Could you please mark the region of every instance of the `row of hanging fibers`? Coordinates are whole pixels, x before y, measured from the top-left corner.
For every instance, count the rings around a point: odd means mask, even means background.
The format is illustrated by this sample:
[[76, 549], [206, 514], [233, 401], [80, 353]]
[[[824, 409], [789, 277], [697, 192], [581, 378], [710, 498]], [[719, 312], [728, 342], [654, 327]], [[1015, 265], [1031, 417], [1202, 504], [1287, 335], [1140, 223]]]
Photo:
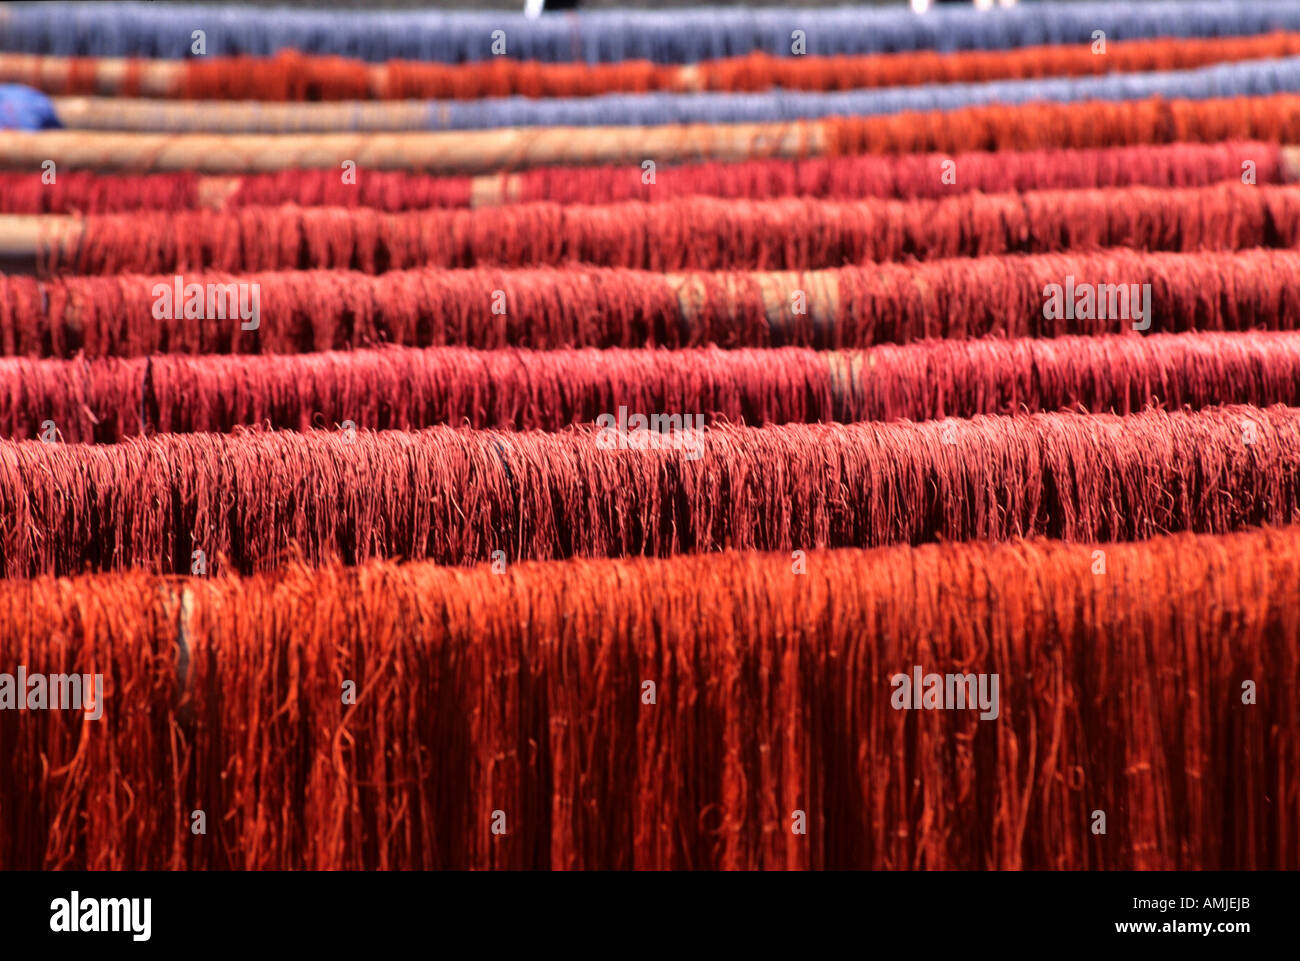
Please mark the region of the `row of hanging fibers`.
[[[1191, 3], [1148, 2], [1118, 6], [1107, 2], [1025, 4], [992, 17], [970, 9], [936, 11], [920, 19], [907, 9], [696, 9], [660, 11], [628, 10], [584, 12], [575, 16], [532, 19], [522, 13], [447, 11], [338, 11], [251, 10], [207, 5], [124, 3], [13, 3], [0, 24], [0, 50], [65, 56], [186, 58], [194, 54], [194, 29], [203, 31], [204, 55], [271, 55], [283, 50], [352, 57], [379, 62], [402, 58], [456, 64], [504, 56], [525, 61], [592, 63], [644, 59], [665, 63], [689, 63], [762, 51], [777, 56], [883, 53], [907, 50], [933, 50], [945, 53], [966, 49], [1004, 50], [1046, 44], [1089, 45], [1097, 29], [1116, 40], [1257, 35], [1279, 30], [1300, 31], [1300, 2], [1280, 0], [1262, 6], [1249, 0], [1197, 0]], [[804, 35], [802, 47], [793, 44], [795, 30]], [[493, 33], [505, 34], [504, 50]]]
[[749, 269], [788, 270], [828, 268], [849, 264], [1096, 249], [1123, 246], [1153, 251], [1235, 250], [1300, 247], [1300, 186], [1226, 184], [1197, 188], [1162, 189], [1145, 187], [996, 194], [968, 193], [944, 199], [829, 201], [794, 197], [759, 201], [693, 197], [650, 204], [633, 201], [598, 205], [566, 205], [543, 201], [488, 208], [386, 212], [365, 208], [248, 207], [227, 211], [140, 211], [33, 221], [30, 252], [40, 273], [115, 274], [194, 270], [267, 271], [317, 268], [375, 273], [425, 266], [449, 268], [555, 266], [575, 263], [656, 271]]
[[[0, 678], [23, 669], [104, 679], [88, 711], [0, 710], [13, 776], [0, 782], [0, 866], [34, 868], [1297, 868], [1300, 714], [1289, 694], [1300, 679], [1300, 230], [1297, 2], [1029, 4], [1001, 12], [806, 10], [577, 13], [571, 17], [12, 3], [0, 11], [0, 80], [113, 98], [78, 102], [19, 86], [0, 96], [0, 355]], [[970, 687], [960, 706], [921, 684], [928, 671]], [[357, 132], [370, 121], [419, 131]]]
[[1291, 93], [1198, 100], [1153, 98], [1134, 100], [975, 106], [943, 111], [909, 111], [901, 114], [742, 124], [673, 124], [653, 126], [535, 127], [435, 132], [271, 134], [177, 134], [142, 132], [58, 130], [51, 101], [26, 88], [8, 103], [0, 87], [0, 117], [10, 103], [16, 113], [15, 130], [0, 141], [0, 165], [9, 169], [40, 170], [46, 162], [73, 169], [229, 173], [295, 169], [338, 169], [342, 162], [365, 168], [451, 174], [479, 174], [549, 165], [629, 164], [642, 169], [648, 155], [663, 164], [709, 160], [728, 162], [761, 158], [1076, 148], [1261, 140], [1282, 144], [1300, 143], [1300, 96]]
[[78, 213], [92, 214], [139, 210], [227, 209], [277, 205], [366, 207], [389, 211], [476, 207], [535, 201], [582, 204], [637, 200], [650, 203], [691, 196], [760, 199], [802, 197], [847, 200], [875, 197], [903, 199], [940, 198], [968, 192], [999, 193], [1033, 190], [1132, 186], [1195, 187], [1240, 179], [1247, 164], [1258, 184], [1291, 183], [1300, 169], [1300, 154], [1271, 142], [1243, 142], [1106, 148], [1095, 150], [903, 155], [895, 157], [864, 156], [678, 165], [657, 170], [653, 182], [629, 175], [625, 166], [556, 166], [473, 177], [437, 176], [378, 170], [358, 170], [355, 184], [345, 182], [332, 170], [295, 170], [237, 176], [204, 176], [191, 173], [123, 175], [71, 172], [48, 184], [39, 173], [0, 172], [0, 214]]
[[1046, 536], [1082, 542], [1143, 538], [1162, 531], [1229, 532], [1248, 525], [1300, 522], [1300, 407], [1238, 405], [1188, 412], [1149, 410], [1127, 416], [1065, 413], [882, 423], [707, 427], [693, 412], [661, 412], [670, 425], [638, 425], [624, 409], [600, 424], [550, 432], [471, 431], [444, 426], [415, 431], [337, 430], [175, 434], [96, 445], [26, 441], [0, 442], [0, 575], [17, 577], [127, 568], [182, 573], [201, 550], [213, 570], [262, 571], [296, 554], [311, 563], [396, 557], [458, 563], [571, 557], [660, 556], [727, 549], [776, 550]]
[[566, 99], [493, 98], [467, 101], [428, 100], [295, 104], [251, 102], [211, 103], [108, 98], [53, 98], [50, 106], [59, 126], [75, 129], [184, 132], [279, 133], [328, 132], [338, 130], [373, 131], [436, 131], [526, 127], [752, 123], [846, 116], [894, 115], [909, 112], [942, 111], [996, 104], [1134, 101], [1157, 97], [1198, 100], [1300, 93], [1300, 56], [1236, 64], [1220, 64], [1193, 70], [1074, 78], [1050, 78], [831, 92], [773, 90], [757, 93], [621, 93]]
[[692, 346], [849, 348], [939, 338], [1101, 336], [1144, 329], [1153, 332], [1300, 330], [1300, 251], [1257, 249], [1166, 254], [1109, 248], [1095, 251], [937, 260], [806, 271], [744, 271], [664, 273], [581, 266], [516, 269], [420, 269], [373, 274], [312, 270], [241, 274], [131, 275], [0, 278], [0, 355], [69, 358], [157, 354], [282, 354], [391, 345], [534, 349]]
[[[646, 560], [516, 564], [504, 574], [422, 564], [373, 563], [359, 568], [285, 566], [255, 578], [158, 578], [142, 572], [0, 585], [0, 622], [31, 640], [30, 656], [56, 671], [98, 670], [114, 681], [100, 723], [53, 711], [7, 723], [8, 775], [0, 781], [0, 862], [57, 867], [211, 869], [488, 868], [1297, 869], [1299, 736], [1296, 699], [1266, 696], [1248, 707], [1232, 694], [1249, 678], [1293, 688], [1300, 680], [1300, 529], [1286, 528], [1215, 537], [1183, 535], [1105, 546], [1103, 575], [1094, 546], [1042, 541], [809, 552], [804, 576], [791, 577], [789, 556], [741, 552]], [[918, 666], [972, 681], [969, 710], [894, 710], [889, 698]], [[201, 838], [179, 830], [196, 806], [223, 813]], [[357, 679], [356, 704], [340, 704], [339, 677]], [[1105, 836], [1091, 832], [1096, 810], [1111, 812]], [[805, 814], [807, 835], [792, 834], [792, 810]], [[129, 698], [142, 709], [114, 713], [114, 698]], [[85, 817], [49, 817], [48, 810], [85, 811]]]
[[109, 443], [144, 434], [228, 432], [242, 425], [304, 431], [351, 422], [400, 431], [445, 423], [482, 428], [557, 430], [617, 411], [697, 411], [706, 423], [768, 423], [898, 420], [1064, 410], [1127, 414], [1151, 405], [1209, 407], [1224, 403], [1300, 405], [1300, 332], [1253, 332], [967, 340], [933, 340], [861, 351], [818, 352], [799, 348], [656, 350], [476, 350], [461, 348], [398, 348], [282, 355], [184, 356], [58, 360], [0, 359], [0, 434], [30, 440], [48, 432], [66, 442]]
[[782, 58], [761, 53], [684, 65], [661, 65], [646, 61], [623, 61], [596, 65], [513, 60], [502, 57], [468, 66], [397, 60], [376, 64], [334, 56], [307, 56], [283, 50], [272, 57], [207, 57], [184, 60], [62, 57], [0, 52], [0, 83], [22, 84], [56, 95], [99, 95], [196, 100], [252, 100], [265, 102], [433, 99], [471, 100], [492, 97], [524, 96], [535, 98], [592, 96], [607, 93], [797, 90], [852, 90], [937, 83], [972, 83], [995, 80], [1185, 70], [1216, 64], [1289, 57], [1300, 54], [1300, 33], [1274, 33], [1247, 37], [1169, 38], [1074, 47], [1046, 46], [994, 51], [961, 51], [943, 55], [932, 50], [864, 56]]

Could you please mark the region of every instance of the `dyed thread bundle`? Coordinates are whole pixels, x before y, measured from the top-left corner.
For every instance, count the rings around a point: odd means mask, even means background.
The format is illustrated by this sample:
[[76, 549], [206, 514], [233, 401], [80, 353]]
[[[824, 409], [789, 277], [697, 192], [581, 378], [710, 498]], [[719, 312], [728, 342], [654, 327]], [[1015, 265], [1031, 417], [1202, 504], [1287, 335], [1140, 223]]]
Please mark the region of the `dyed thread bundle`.
[[[251, 579], [160, 579], [142, 573], [0, 585], [1, 669], [13, 671], [13, 631], [32, 641], [27, 660], [53, 670], [103, 670], [110, 704], [140, 704], [92, 726], [48, 711], [38, 725], [0, 714], [10, 767], [0, 786], [0, 863], [97, 869], [458, 868], [1296, 869], [1300, 811], [1300, 717], [1290, 692], [1300, 681], [1300, 531], [1293, 528], [1212, 537], [1183, 535], [1106, 547], [1107, 575], [1096, 576], [1093, 544], [957, 544], [809, 553], [806, 576], [792, 577], [789, 556], [739, 553], [647, 560], [519, 564], [505, 573], [392, 563], [309, 571], [294, 565]], [[925, 670], [999, 675], [999, 719], [981, 722], [977, 711], [894, 711], [891, 676]], [[193, 800], [216, 813], [205, 839], [182, 832]], [[1242, 680], [1267, 678], [1257, 706], [1239, 704]], [[486, 829], [495, 809], [510, 812], [510, 833], [496, 839]], [[357, 678], [360, 697], [350, 709], [337, 696], [341, 678]], [[791, 841], [789, 811], [807, 812], [810, 834]], [[1105, 839], [1088, 832], [1095, 809], [1112, 811]], [[637, 695], [647, 677], [657, 683], [657, 704], [647, 707]], [[48, 817], [49, 810], [86, 812], [86, 817]], [[184, 622], [184, 665], [175, 626]]]
[[1229, 406], [1193, 413], [1145, 412], [1128, 416], [1058, 414], [883, 424], [716, 427], [677, 437], [677, 450], [622, 449], [591, 429], [518, 433], [433, 428], [418, 432], [321, 431], [304, 433], [170, 434], [112, 445], [0, 442], [0, 575], [18, 577], [137, 567], [153, 571], [188, 572], [194, 550], [203, 550], [212, 571], [267, 569], [299, 552], [310, 563], [383, 557], [458, 563], [487, 560], [498, 550], [509, 560], [670, 554], [719, 550], [784, 550], [1042, 535], [1074, 541], [1139, 539], [1167, 531], [1228, 532], [1252, 525], [1300, 522], [1300, 408]]
[[[294, 353], [392, 344], [410, 346], [456, 345], [487, 349], [525, 348], [685, 346], [847, 348], [934, 338], [1019, 337], [1114, 334], [1148, 323], [1151, 332], [1300, 330], [1300, 251], [1255, 250], [1174, 254], [1111, 250], [1082, 253], [990, 257], [800, 272], [698, 272], [671, 274], [577, 266], [515, 270], [411, 270], [372, 275], [338, 271], [296, 271], [249, 274], [185, 273], [186, 285], [258, 285], [261, 321], [257, 330], [244, 330], [241, 323], [153, 316], [158, 284], [174, 290], [174, 276], [0, 277], [0, 353], [11, 357], [138, 356], [151, 354]], [[1047, 318], [1045, 290], [1068, 280], [1100, 290], [1102, 285], [1150, 285], [1150, 315], [1142, 320], [1106, 315]], [[804, 313], [795, 313], [795, 292], [805, 292]], [[496, 291], [503, 293], [505, 313], [493, 312]]]
[[[758, 199], [801, 197], [846, 200], [874, 197], [904, 199], [936, 198], [971, 192], [996, 193], [1042, 189], [1102, 188], [1124, 186], [1197, 187], [1240, 178], [1245, 161], [1253, 164], [1257, 184], [1285, 183], [1290, 179], [1279, 145], [1259, 142], [1146, 146], [1071, 152], [1049, 150], [1021, 153], [839, 157], [682, 165], [660, 169], [651, 185], [624, 166], [556, 167], [475, 177], [443, 177], [382, 170], [359, 171], [356, 184], [345, 184], [333, 171], [297, 170], [232, 177], [201, 177], [195, 174], [103, 175], [81, 172], [64, 173], [54, 184], [43, 183], [40, 174], [0, 173], [0, 213], [100, 213], [143, 209], [176, 210], [280, 205], [366, 207], [389, 211], [460, 207], [547, 200], [571, 205], [637, 200], [652, 202], [691, 196]], [[945, 162], [961, 173], [956, 183], [944, 183]]]
[[282, 102], [427, 99], [469, 100], [513, 96], [536, 98], [580, 97], [611, 93], [796, 90], [829, 91], [1018, 79], [1196, 69], [1207, 65], [1287, 57], [1300, 54], [1300, 34], [1276, 33], [1248, 37], [1168, 38], [1109, 44], [1105, 56], [1098, 56], [1090, 45], [1029, 47], [997, 52], [974, 50], [943, 54], [929, 50], [880, 55], [788, 58], [759, 53], [675, 67], [634, 60], [592, 65], [504, 59], [454, 65], [394, 59], [378, 64], [330, 56], [307, 56], [284, 49], [272, 57], [207, 57], [178, 61], [129, 59], [101, 68], [101, 60], [0, 54], [0, 81], [25, 84], [55, 95], [105, 95], [203, 100]]
[[1265, 97], [1240, 97], [1205, 100], [1168, 100], [1158, 97], [1136, 101], [977, 106], [947, 111], [916, 112], [864, 118], [829, 118], [818, 123], [826, 139], [826, 152], [832, 155], [1021, 150], [1057, 148], [1083, 148], [1188, 142], [1210, 143], [1235, 140], [1265, 140], [1286, 144], [1300, 142], [1300, 98], [1289, 93]]
[[142, 434], [218, 432], [259, 425], [298, 431], [337, 426], [351, 419], [370, 428], [407, 430], [442, 424], [479, 428], [556, 430], [626, 408], [630, 411], [697, 411], [710, 423], [845, 422], [953, 417], [1061, 410], [1129, 414], [1150, 405], [1204, 407], [1227, 403], [1300, 406], [1300, 332], [926, 341], [857, 352], [821, 353], [802, 349], [494, 351], [442, 348], [331, 352], [289, 356], [161, 356], [128, 360], [0, 360], [0, 434], [17, 439], [37, 439], [48, 420], [64, 442], [111, 443]]
[[[0, 281], [0, 426], [41, 440], [0, 440], [0, 661], [109, 675], [103, 727], [57, 712], [0, 717], [0, 741], [15, 773], [0, 782], [0, 863], [32, 867], [1298, 867], [1300, 711], [1288, 695], [1299, 678], [1300, 306], [1296, 162], [1300, 101], [1294, 63], [1233, 64], [1205, 71], [821, 94], [606, 97], [511, 104], [363, 105], [437, 124], [609, 120], [618, 125], [433, 134], [215, 137], [53, 131], [0, 137], [0, 166], [180, 172], [105, 202], [106, 182], [70, 183], [60, 199], [4, 188], [21, 205], [126, 203], [127, 213], [0, 221], [3, 255], [45, 273]], [[789, 50], [790, 26], [810, 30], [811, 53], [991, 48], [1181, 31], [1195, 37], [1300, 27], [1300, 1], [1271, 6], [1115, 7], [1044, 4], [1012, 14], [786, 13], [619, 15], [509, 20], [511, 55], [572, 62], [639, 55], [661, 62]], [[274, 54], [291, 41], [310, 54], [484, 59], [488, 18], [437, 14], [347, 15], [181, 10], [209, 25], [210, 53]], [[175, 11], [114, 6], [0, 14], [0, 50], [183, 54]], [[973, 711], [894, 711], [890, 678], [917, 665], [1004, 678], [996, 722]], [[153, 288], [174, 282], [256, 283], [265, 296], [260, 325], [157, 310]], [[1049, 288], [1149, 284], [1139, 317], [1048, 312]], [[288, 114], [348, 129], [350, 105], [230, 108], [210, 112], [273, 128]], [[609, 435], [589, 420], [635, 406], [700, 431]], [[781, 123], [792, 111], [990, 105]], [[368, 185], [337, 207], [322, 180], [347, 159]], [[1046, 91], [1053, 95], [1216, 97], [1015, 105]], [[629, 126], [698, 112], [707, 120], [753, 116], [753, 125]], [[647, 195], [638, 181], [648, 156], [676, 194]], [[209, 810], [210, 836], [196, 842], [184, 820], [196, 806]], [[558, 164], [607, 165], [563, 180]], [[1109, 837], [1090, 831], [1097, 809], [1109, 813]]]
[[237, 426], [264, 424], [293, 431], [335, 426], [349, 419], [372, 428], [404, 430], [442, 424], [482, 428], [558, 430], [570, 424], [588, 422], [623, 405], [635, 411], [703, 411], [713, 420], [757, 423], [834, 420], [830, 358], [810, 351], [635, 351], [545, 351], [390, 348], [383, 350], [316, 353], [293, 356], [160, 356], [130, 360], [0, 361], [0, 433], [13, 438], [36, 438], [46, 417], [59, 425], [64, 442], [114, 442], [143, 433], [229, 432]]
[[1290, 145], [1300, 140], [1300, 95], [1280, 94], [1270, 97], [1242, 97], [1207, 100], [1168, 100], [1158, 97], [1136, 101], [986, 106], [893, 115], [749, 124], [680, 124], [650, 127], [610, 126], [377, 134], [334, 133], [295, 137], [254, 134], [215, 135], [60, 131], [9, 134], [0, 141], [0, 166], [29, 170], [52, 158], [60, 167], [129, 170], [135, 172], [190, 170], [225, 173], [301, 168], [335, 169], [347, 159], [363, 168], [469, 174], [561, 164], [642, 163], [650, 152], [664, 163], [708, 160], [736, 161], [770, 157], [1093, 148], [1155, 144], [1260, 140]]
[[969, 49], [1003, 50], [1045, 44], [1089, 44], [1098, 28], [1115, 41], [1167, 37], [1172, 22], [1183, 37], [1214, 37], [1300, 30], [1300, 2], [1280, 0], [1262, 6], [1249, 0], [1207, 0], [1176, 4], [1148, 1], [1117, 6], [1108, 2], [1026, 4], [988, 18], [981, 11], [941, 9], [921, 19], [908, 9], [748, 9], [616, 10], [581, 12], [572, 17], [530, 19], [521, 13], [449, 11], [368, 11], [363, 19], [351, 12], [268, 9], [235, 10], [181, 3], [162, 9], [146, 3], [13, 4], [0, 28], [0, 50], [76, 56], [190, 57], [193, 22], [205, 23], [207, 54], [269, 56], [285, 48], [312, 54], [345, 55], [376, 63], [399, 58], [458, 64], [492, 59], [492, 31], [500, 29], [515, 39], [507, 53], [517, 60], [594, 63], [646, 59], [664, 63], [688, 63], [761, 51], [791, 58], [791, 34], [798, 29], [805, 33], [807, 55], [860, 54], [932, 49], [944, 52]]
[[812, 269], [882, 261], [1079, 250], [1125, 245], [1148, 250], [1225, 250], [1300, 246], [1300, 188], [1235, 184], [1170, 191], [1139, 187], [1100, 191], [1051, 191], [997, 195], [967, 194], [940, 200], [843, 202], [791, 199], [731, 203], [709, 198], [582, 207], [535, 203], [479, 210], [436, 210], [390, 214], [366, 209], [296, 208], [244, 208], [231, 211], [140, 212], [86, 217], [43, 244], [37, 259], [42, 271], [104, 274], [177, 270], [249, 271], [318, 268], [380, 272], [413, 267], [536, 266], [576, 263], [666, 271], [693, 269]]
[[913, 111], [945, 112], [978, 105], [1126, 101], [1165, 97], [1199, 100], [1300, 92], [1300, 56], [1264, 61], [1213, 65], [1192, 70], [1070, 78], [1049, 78], [827, 92], [774, 90], [757, 93], [612, 93], [565, 99], [494, 98], [468, 101], [448, 100], [289, 104], [270, 102], [231, 104], [202, 101], [169, 101], [111, 98], [58, 98], [51, 103], [59, 126], [76, 129], [185, 132], [292, 133], [344, 131], [427, 131], [566, 126], [582, 128], [618, 125], [717, 124], [765, 123], [831, 117], [867, 117]]
[[[1146, 185], [1156, 187], [1196, 187], [1241, 178], [1243, 161], [1252, 161], [1259, 185], [1289, 181], [1281, 150], [1276, 144], [1239, 143], [1145, 146], [1073, 152], [1053, 151], [902, 155], [896, 157], [866, 156], [752, 161], [747, 163], [682, 165], [657, 171], [655, 184], [644, 184], [622, 167], [585, 168], [548, 167], [500, 177], [501, 199], [515, 201], [548, 200], [571, 204], [641, 199], [648, 202], [688, 196], [758, 199], [794, 196], [848, 201], [868, 197], [907, 199], [939, 198], [967, 192], [997, 193], [1046, 189], [1102, 188]], [[276, 195], [247, 180], [235, 196], [248, 203], [263, 197], [267, 203]], [[944, 183], [945, 163], [952, 163], [956, 183]]]

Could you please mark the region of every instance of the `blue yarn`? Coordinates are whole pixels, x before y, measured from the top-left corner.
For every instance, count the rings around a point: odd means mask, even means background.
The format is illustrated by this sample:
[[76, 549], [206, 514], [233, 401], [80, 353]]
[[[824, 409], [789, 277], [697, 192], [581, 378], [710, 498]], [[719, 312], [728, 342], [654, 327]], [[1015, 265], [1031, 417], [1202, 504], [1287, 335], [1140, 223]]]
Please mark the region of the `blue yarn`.
[[519, 126], [653, 125], [679, 123], [737, 123], [894, 114], [907, 111], [948, 110], [995, 103], [1072, 102], [1087, 100], [1119, 101], [1142, 99], [1157, 95], [1184, 100], [1300, 92], [1300, 61], [1300, 57], [1217, 65], [1184, 71], [1105, 75], [1100, 77], [1036, 79], [833, 92], [777, 91], [747, 94], [715, 93], [689, 94], [613, 94], [587, 98], [541, 100], [517, 97], [469, 101], [431, 101], [425, 130], [449, 130]]
[[56, 128], [61, 126], [49, 97], [31, 88], [18, 85], [0, 85], [0, 129], [33, 130]]
[[420, 11], [321, 11], [116, 3], [15, 3], [0, 10], [0, 50], [40, 54], [182, 58], [190, 56], [192, 30], [205, 30], [207, 55], [270, 55], [285, 48], [378, 61], [395, 58], [455, 63], [491, 59], [492, 31], [505, 30], [508, 57], [526, 60], [608, 62], [642, 58], [664, 63], [682, 63], [760, 51], [789, 57], [792, 30], [804, 30], [809, 55], [851, 54], [914, 50], [1001, 49], [1038, 44], [1091, 42], [1093, 30], [1104, 30], [1109, 41], [1167, 36], [1200, 37], [1254, 34], [1277, 30], [1300, 30], [1300, 0], [1199, 0], [1192, 2], [1145, 0], [1141, 2], [1023, 3], [1013, 8], [985, 12], [966, 7], [936, 9], [920, 16], [907, 9], [769, 9], [705, 8], [657, 11], [597, 11], [528, 19], [516, 12]]
[[[1057, 78], [862, 90], [828, 93], [779, 91], [743, 94], [717, 93], [687, 94], [614, 94], [583, 98], [559, 99], [500, 98], [471, 101], [427, 101], [423, 116], [404, 126], [368, 126], [356, 113], [345, 129], [459, 130], [513, 126], [653, 125], [679, 123], [731, 123], [777, 121], [823, 117], [891, 114], [907, 111], [946, 110], [991, 103], [1070, 102], [1085, 100], [1123, 101], [1160, 95], [1171, 98], [1201, 99], [1300, 92], [1300, 58], [1296, 57], [1218, 65], [1191, 70], [1076, 78]], [[157, 109], [136, 122], [153, 131], [193, 130], [193, 114], [159, 104]], [[253, 107], [229, 123], [209, 130], [288, 132]], [[291, 130], [337, 129], [333, 122], [312, 126], [308, 111], [297, 114], [304, 121]]]

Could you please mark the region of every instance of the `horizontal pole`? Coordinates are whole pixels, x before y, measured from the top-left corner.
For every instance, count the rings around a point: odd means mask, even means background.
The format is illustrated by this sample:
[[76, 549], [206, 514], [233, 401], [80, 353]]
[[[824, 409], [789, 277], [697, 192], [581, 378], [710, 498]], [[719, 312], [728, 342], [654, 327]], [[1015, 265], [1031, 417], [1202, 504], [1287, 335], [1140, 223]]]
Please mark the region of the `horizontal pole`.
[[164, 100], [152, 99], [78, 96], [66, 97], [52, 97], [56, 116], [64, 128], [75, 130], [150, 131], [177, 133], [256, 133], [279, 134], [325, 133], [337, 131], [376, 132], [428, 131], [431, 104], [414, 100], [390, 101], [341, 101], [317, 103], [240, 101]]
[[0, 54], [0, 83], [13, 83], [31, 86], [48, 93], [56, 94], [84, 92], [84, 75], [88, 69], [93, 71], [95, 92], [105, 95], [116, 95], [129, 87], [136, 95], [165, 98], [177, 96], [181, 89], [187, 67], [185, 61], [152, 60], [120, 58], [72, 58], [7, 52]]
[[7, 132], [0, 140], [0, 168], [39, 170], [46, 159], [65, 169], [144, 172], [183, 171], [229, 173], [338, 168], [347, 160], [362, 168], [450, 174], [478, 174], [560, 164], [641, 163], [646, 160], [664, 163], [710, 160], [731, 161], [769, 157], [792, 158], [825, 154], [828, 139], [822, 122], [796, 121], [780, 123], [721, 125], [704, 124], [637, 127], [504, 128], [484, 131], [417, 133], [249, 134], [174, 134], [74, 131]]

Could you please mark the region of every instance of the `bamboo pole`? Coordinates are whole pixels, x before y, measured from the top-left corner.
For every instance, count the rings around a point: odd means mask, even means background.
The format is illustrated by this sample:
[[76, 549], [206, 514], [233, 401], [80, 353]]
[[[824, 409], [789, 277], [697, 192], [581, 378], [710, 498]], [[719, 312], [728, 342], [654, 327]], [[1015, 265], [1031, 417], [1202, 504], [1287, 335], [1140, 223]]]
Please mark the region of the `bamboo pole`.
[[266, 134], [325, 133], [340, 131], [373, 132], [429, 131], [429, 113], [437, 109], [435, 101], [346, 101], [311, 103], [193, 101], [74, 96], [51, 98], [62, 127], [77, 130], [99, 130], [188, 133], [262, 133]]
[[61, 251], [73, 249], [83, 234], [83, 218], [66, 215], [0, 215], [0, 257], [9, 259], [34, 257], [56, 250]]
[[434, 133], [256, 134], [156, 134], [74, 131], [7, 132], [0, 140], [0, 169], [39, 170], [45, 160], [52, 160], [62, 169], [136, 172], [191, 171], [199, 173], [265, 172], [292, 169], [337, 169], [347, 160], [362, 168], [452, 174], [478, 174], [556, 164], [673, 163], [707, 160], [732, 161], [770, 157], [796, 158], [824, 154], [829, 140], [822, 122], [796, 121], [781, 123], [722, 125], [701, 124], [640, 127], [546, 127]]
[[84, 92], [84, 78], [88, 71], [93, 73], [94, 91], [104, 95], [115, 95], [129, 88], [137, 95], [153, 97], [175, 97], [180, 91], [186, 67], [185, 61], [117, 58], [75, 58], [14, 53], [0, 53], [0, 83], [16, 83], [34, 87], [49, 94], [70, 94]]
[[[67, 252], [76, 248], [82, 234], [83, 217], [69, 215], [12, 215], [0, 215], [0, 259], [7, 264], [29, 265], [53, 252]], [[471, 207], [482, 207], [514, 202], [518, 199], [518, 179], [513, 176], [494, 173], [472, 177], [470, 193]], [[201, 176], [198, 185], [199, 207], [220, 210], [229, 196], [239, 189], [242, 182], [241, 176]], [[818, 308], [828, 306], [832, 317], [838, 307], [838, 293], [826, 277], [808, 292], [814, 323], [824, 324], [828, 318]], [[792, 285], [795, 274], [789, 276], [772, 274], [772, 282], [780, 281], [773, 290], [779, 289], [779, 298], [764, 288], [765, 303], [768, 307], [769, 319], [775, 322], [783, 316], [786, 305], [783, 298], [799, 284]], [[1300, 183], [1300, 145], [1281, 147], [1282, 180], [1286, 183]], [[677, 278], [684, 316], [690, 317], [694, 309], [693, 302], [698, 293], [692, 287], [690, 274]], [[51, 136], [43, 133], [13, 135], [40, 138]], [[0, 155], [5, 151], [6, 145], [0, 146]], [[59, 163], [68, 163], [65, 156]]]
[[84, 233], [84, 222], [82, 218], [64, 215], [0, 215], [0, 273], [29, 274], [42, 272], [53, 254], [59, 256], [75, 251]]
[[1280, 150], [1283, 182], [1294, 183], [1300, 182], [1300, 144], [1290, 146], [1282, 146]]

